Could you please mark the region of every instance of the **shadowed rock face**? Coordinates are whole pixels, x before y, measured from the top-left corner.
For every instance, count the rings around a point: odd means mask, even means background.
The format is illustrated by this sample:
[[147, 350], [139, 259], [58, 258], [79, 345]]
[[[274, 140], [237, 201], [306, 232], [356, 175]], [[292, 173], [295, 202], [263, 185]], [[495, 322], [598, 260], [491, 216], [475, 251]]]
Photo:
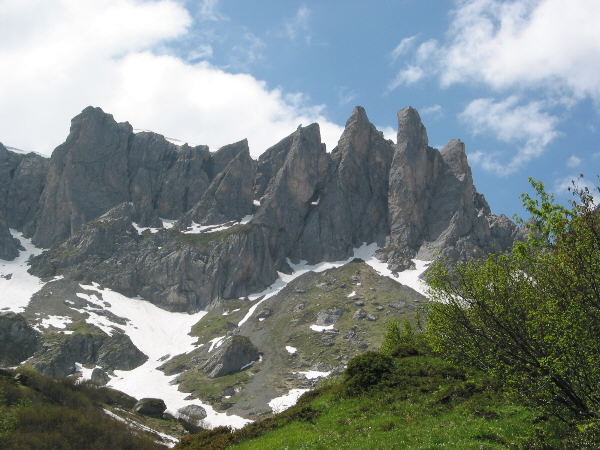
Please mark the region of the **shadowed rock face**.
[[[62, 274], [77, 280], [98, 281], [128, 296], [139, 295], [170, 310], [194, 311], [214, 305], [218, 301], [260, 291], [277, 279], [277, 271], [289, 271], [287, 260], [315, 262], [346, 259], [363, 243], [377, 242], [382, 249], [378, 256], [397, 271], [410, 267], [412, 258], [462, 260], [494, 251], [504, 252], [521, 233], [508, 218], [492, 215], [484, 197], [475, 190], [463, 143], [453, 139], [440, 151], [428, 146], [427, 133], [416, 110], [409, 106], [398, 112], [398, 144], [385, 139], [369, 120], [362, 106], [354, 109], [336, 148], [327, 154], [317, 124], [301, 127], [262, 154], [258, 161], [251, 160], [247, 140], [225, 146], [212, 154], [206, 146], [175, 146], [156, 133], [133, 133], [130, 124], [115, 122], [112, 116], [90, 106], [73, 119], [69, 136], [48, 161], [34, 155], [18, 155], [0, 147], [0, 253], [1, 258], [15, 257], [18, 243], [10, 236], [7, 225], [22, 229], [39, 245], [56, 247], [33, 260], [32, 272], [46, 276]], [[162, 227], [161, 217], [178, 221], [172, 229], [141, 235], [135, 226]], [[189, 233], [185, 230], [191, 225], [220, 225], [217, 232]], [[11, 203], [12, 193], [22, 199], [19, 206]], [[249, 224], [233, 224], [253, 214]]]
[[13, 366], [18, 364], [30, 357], [41, 347], [41, 337], [26, 321], [21, 315], [12, 313], [0, 313], [0, 366]]

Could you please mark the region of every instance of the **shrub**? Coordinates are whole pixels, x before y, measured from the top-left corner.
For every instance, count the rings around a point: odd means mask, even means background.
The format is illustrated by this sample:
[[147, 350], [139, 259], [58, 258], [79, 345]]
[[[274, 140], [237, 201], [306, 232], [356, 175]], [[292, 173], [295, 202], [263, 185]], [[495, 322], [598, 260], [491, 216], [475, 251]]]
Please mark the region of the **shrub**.
[[344, 382], [346, 394], [352, 396], [356, 396], [382, 381], [384, 377], [392, 372], [394, 368], [394, 363], [391, 357], [378, 352], [368, 351], [350, 360], [346, 369]]
[[522, 398], [567, 421], [598, 417], [600, 409], [600, 299], [600, 216], [589, 191], [577, 191], [578, 197], [569, 210], [555, 203], [551, 195], [545, 192], [542, 184], [532, 181], [538, 198], [523, 196], [525, 206], [533, 216], [527, 224], [529, 235], [527, 241], [517, 243], [509, 255], [493, 255], [485, 260], [460, 264], [453, 270], [442, 264], [433, 266], [429, 280], [433, 296], [428, 317], [428, 333], [432, 347], [444, 356], [459, 364], [480, 369], [493, 375]]

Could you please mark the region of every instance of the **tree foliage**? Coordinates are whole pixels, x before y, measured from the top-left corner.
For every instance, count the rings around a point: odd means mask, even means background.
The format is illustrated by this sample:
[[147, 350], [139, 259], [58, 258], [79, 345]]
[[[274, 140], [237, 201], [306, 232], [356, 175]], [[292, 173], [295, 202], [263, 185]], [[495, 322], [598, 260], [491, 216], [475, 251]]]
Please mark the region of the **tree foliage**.
[[600, 410], [600, 276], [600, 217], [591, 192], [586, 189], [574, 189], [576, 196], [569, 209], [557, 204], [541, 183], [530, 180], [536, 192], [536, 196], [523, 195], [523, 204], [532, 216], [525, 224], [529, 231], [527, 240], [517, 243], [508, 255], [493, 255], [484, 260], [461, 264], [451, 269], [443, 264], [433, 265], [429, 281], [433, 300], [428, 316], [428, 337], [433, 348], [457, 363], [481, 369], [495, 375], [513, 391], [525, 399], [566, 420], [598, 417]]

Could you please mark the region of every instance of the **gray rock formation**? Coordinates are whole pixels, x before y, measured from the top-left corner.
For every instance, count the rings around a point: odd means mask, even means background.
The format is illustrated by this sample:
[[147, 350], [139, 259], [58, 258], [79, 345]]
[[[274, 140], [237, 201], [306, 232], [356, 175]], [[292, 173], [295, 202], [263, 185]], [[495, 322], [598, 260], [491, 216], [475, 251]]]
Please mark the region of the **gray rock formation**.
[[107, 373], [103, 370], [97, 367], [93, 369], [90, 380], [92, 383], [98, 386], [105, 386], [110, 380], [110, 378]]
[[388, 180], [391, 162], [394, 151], [392, 142], [385, 139], [382, 132], [377, 130], [369, 121], [365, 111], [362, 107], [356, 107], [348, 120], [338, 145], [331, 153], [331, 162], [327, 178], [308, 213], [302, 234], [292, 254], [295, 259], [306, 260], [312, 263], [324, 260], [340, 260], [352, 255], [352, 249], [364, 243], [378, 242], [382, 247], [389, 232], [388, 215]]
[[178, 409], [178, 418], [186, 430], [191, 433], [196, 433], [203, 429], [202, 424], [202, 420], [206, 418], [207, 416], [206, 410], [202, 407], [198, 405], [189, 405]]
[[191, 221], [204, 225], [218, 224], [233, 220], [239, 219], [253, 212], [253, 181], [255, 177], [255, 163], [250, 156], [247, 140], [223, 147], [213, 154], [211, 159], [212, 165], [211, 172], [215, 174], [213, 179], [200, 200], [190, 211], [183, 220], [187, 226]]
[[11, 260], [18, 256], [20, 246], [19, 241], [12, 237], [9, 228], [15, 228], [26, 231], [31, 230], [35, 223], [35, 213], [38, 207], [39, 197], [44, 185], [48, 166], [48, 160], [34, 153], [24, 154], [10, 151], [0, 143], [0, 259]]
[[[70, 136], [53, 154], [36, 216], [24, 220], [35, 229], [34, 240], [39, 244], [59, 246], [34, 259], [32, 272], [44, 276], [63, 274], [75, 280], [96, 281], [129, 296], [139, 295], [172, 311], [194, 311], [215, 305], [219, 301], [260, 291], [277, 279], [277, 271], [290, 271], [286, 260], [315, 262], [348, 258], [358, 245], [375, 242], [383, 248], [377, 255], [395, 271], [411, 267], [413, 258], [432, 259], [440, 257], [455, 261], [507, 250], [521, 231], [506, 217], [492, 215], [484, 198], [475, 190], [463, 143], [452, 139], [441, 152], [428, 146], [427, 133], [415, 109], [408, 107], [398, 112], [398, 142], [396, 146], [371, 124], [363, 108], [357, 106], [352, 113], [337, 147], [327, 155], [317, 124], [301, 127], [253, 161], [245, 140], [224, 147], [211, 154], [206, 147], [175, 146], [156, 133], [133, 133], [129, 124], [117, 124], [111, 116], [96, 108], [87, 108], [73, 120]], [[203, 225], [231, 223], [255, 212], [251, 222], [212, 233], [185, 233], [191, 222]], [[161, 228], [160, 217], [179, 220], [173, 229], [140, 235], [131, 224]], [[15, 254], [16, 242], [8, 236], [0, 218], [0, 249], [7, 258]]]
[[239, 372], [259, 359], [259, 353], [257, 349], [248, 337], [237, 335], [226, 338], [226, 339], [217, 349], [213, 350], [209, 358], [204, 365], [203, 369], [210, 378], [215, 378]]
[[61, 338], [44, 344], [43, 348], [33, 355], [30, 364], [37, 370], [44, 374], [55, 377], [65, 377], [76, 372], [75, 363], [99, 365], [106, 369], [130, 370], [144, 363], [148, 358], [135, 347], [128, 336], [121, 334], [116, 334], [109, 336], [99, 330], [95, 332], [85, 332], [66, 335], [61, 335]]
[[13, 366], [19, 364], [33, 355], [41, 346], [41, 338], [40, 334], [27, 324], [26, 320], [21, 315], [13, 313], [0, 313], [0, 366]]
[[[287, 140], [280, 142], [290, 144], [283, 163], [277, 172], [270, 180], [253, 221], [254, 223], [263, 225], [268, 231], [269, 249], [276, 266], [284, 262], [298, 239], [302, 234], [305, 218], [312, 206], [312, 202], [317, 200], [319, 189], [324, 182], [328, 166], [328, 157], [325, 151], [325, 146], [321, 142], [318, 124], [313, 124], [306, 127], [299, 127], [295, 133]], [[283, 151], [283, 147], [278, 151]]]
[[142, 398], [133, 406], [133, 411], [139, 414], [157, 418], [161, 418], [166, 409], [166, 405], [162, 399], [154, 398]]

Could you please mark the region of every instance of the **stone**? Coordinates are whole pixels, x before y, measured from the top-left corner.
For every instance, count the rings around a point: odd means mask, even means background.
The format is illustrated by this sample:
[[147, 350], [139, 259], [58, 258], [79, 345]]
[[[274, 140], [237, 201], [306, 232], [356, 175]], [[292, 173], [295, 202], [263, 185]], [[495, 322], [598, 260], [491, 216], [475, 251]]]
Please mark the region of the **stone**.
[[161, 418], [166, 409], [166, 405], [162, 399], [156, 398], [142, 398], [133, 406], [133, 411], [139, 414], [148, 416], [156, 418]]
[[327, 310], [321, 311], [317, 314], [316, 325], [322, 326], [326, 326], [331, 325], [336, 323], [342, 315], [344, 311], [339, 308], [332, 308]]
[[361, 320], [367, 317], [367, 312], [363, 309], [358, 309], [353, 315], [353, 320]]
[[203, 366], [203, 369], [210, 378], [215, 378], [236, 373], [250, 366], [259, 359], [259, 353], [257, 348], [252, 343], [248, 337], [235, 335], [228, 338], [216, 349], [211, 352], [210, 356]]
[[110, 380], [110, 378], [106, 372], [100, 368], [96, 367], [97, 368], [94, 368], [91, 375], [91, 379], [90, 379], [92, 383], [98, 386], [105, 386]]
[[0, 366], [4, 366], [9, 367], [17, 365], [30, 357], [41, 348], [42, 343], [40, 334], [31, 327], [21, 314], [10, 313], [0, 313]]
[[187, 431], [191, 433], [196, 433], [203, 429], [202, 422], [207, 416], [206, 410], [202, 407], [198, 405], [188, 405], [177, 410], [178, 415], [178, 419], [182, 424]]
[[372, 321], [377, 321], [378, 319], [378, 317], [372, 314], [369, 314], [366, 316], [367, 320]]

